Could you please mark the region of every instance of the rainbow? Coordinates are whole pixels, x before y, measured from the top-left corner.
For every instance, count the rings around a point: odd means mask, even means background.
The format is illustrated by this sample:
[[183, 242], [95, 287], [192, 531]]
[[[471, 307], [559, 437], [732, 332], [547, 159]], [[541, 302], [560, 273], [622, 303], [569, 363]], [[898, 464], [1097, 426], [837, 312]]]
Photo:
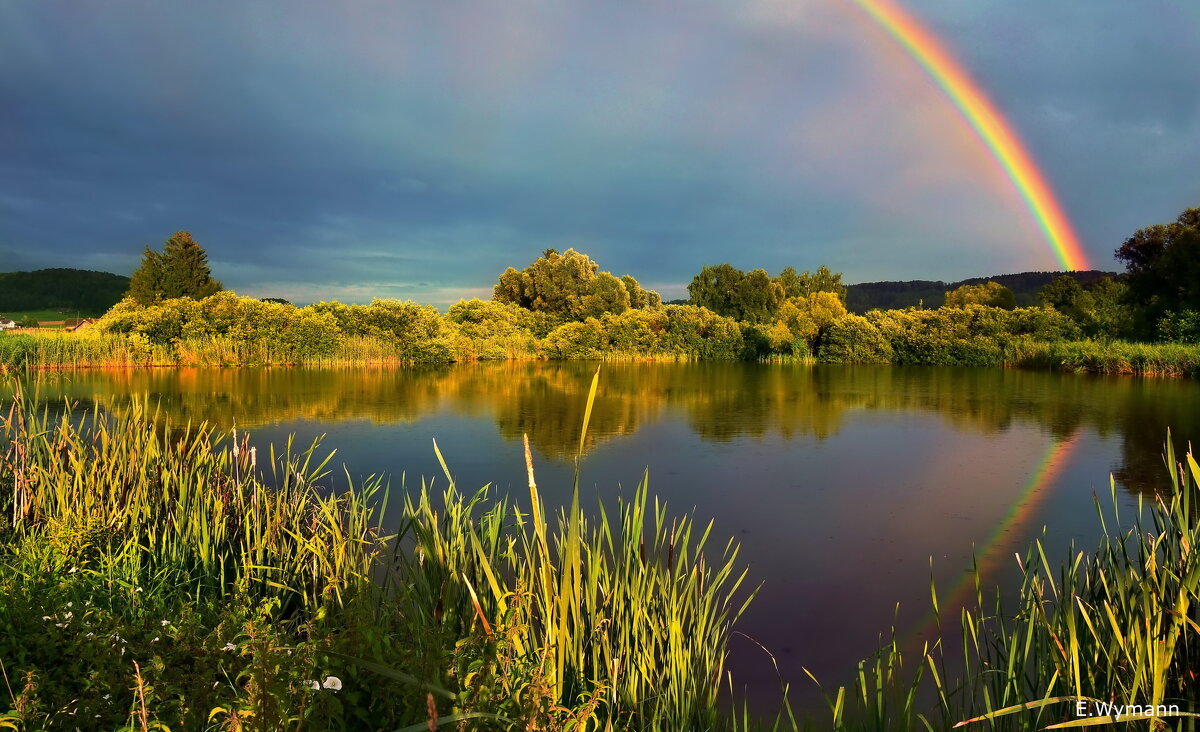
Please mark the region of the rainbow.
[[[1050, 494], [1050, 486], [1061, 473], [1080, 438], [1076, 434], [1066, 439], [1053, 442], [1037, 467], [1030, 481], [1013, 503], [1009, 512], [997, 525], [975, 554], [977, 559], [974, 571], [966, 571], [955, 586], [939, 600], [938, 606], [944, 614], [947, 610], [954, 612], [970, 603], [976, 588], [975, 580], [978, 575], [980, 586], [995, 574], [1002, 557], [998, 555], [1006, 533], [1016, 528], [1025, 526], [1046, 497]], [[922, 639], [931, 637], [937, 629], [937, 616], [931, 612], [925, 620], [917, 626], [914, 636]]]
[[1073, 229], [1048, 185], [1017, 136], [982, 90], [938, 40], [913, 17], [890, 0], [852, 0], [903, 46], [906, 50], [928, 73], [946, 94], [989, 150], [1026, 203], [1045, 235], [1057, 259], [1066, 270], [1089, 270], [1087, 258]]

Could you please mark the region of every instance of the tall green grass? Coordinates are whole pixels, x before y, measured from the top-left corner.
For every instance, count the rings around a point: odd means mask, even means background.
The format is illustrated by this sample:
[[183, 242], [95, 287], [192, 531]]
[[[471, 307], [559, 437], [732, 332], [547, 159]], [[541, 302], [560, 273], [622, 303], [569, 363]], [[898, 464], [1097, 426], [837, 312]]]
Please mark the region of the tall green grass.
[[[1122, 517], [1114, 483], [1110, 511], [1095, 502], [1103, 540], [1091, 554], [1070, 548], [1066, 563], [1051, 562], [1040, 542], [1021, 558], [1022, 581], [1014, 593], [993, 593], [978, 585], [975, 601], [955, 618], [941, 615], [936, 588], [930, 590], [942, 637], [913, 654], [894, 638], [829, 691], [827, 712], [801, 722], [785, 704], [773, 720], [726, 708], [722, 695], [729, 634], [753, 596], [734, 542], [713, 542], [709, 525], [670, 515], [643, 481], [629, 500], [586, 507], [576, 477], [568, 506], [548, 507], [527, 446], [528, 498], [460, 492], [444, 459], [445, 485], [408, 490], [385, 522], [386, 488], [377, 477], [334, 491], [318, 446], [257, 450], [244, 435], [220, 435], [204, 425], [166, 425], [143, 405], [104, 414], [57, 414], [20, 390], [0, 421], [0, 654], [13, 709], [0, 719], [22, 730], [56, 725], [84, 704], [104, 716], [104, 699], [117, 699], [131, 719], [191, 728], [213, 723], [263, 729], [315, 729], [386, 723], [388, 729], [710, 730], [787, 729], [886, 730], [1027, 729], [1113, 722], [1100, 717], [1076, 717], [1076, 704], [1136, 704], [1156, 711], [1115, 720], [1132, 729], [1162, 729], [1194, 714], [1200, 695], [1200, 524], [1196, 508], [1200, 467], [1190, 452], [1178, 463], [1169, 442], [1165, 456], [1170, 475], [1157, 499]], [[598, 385], [594, 376], [580, 427], [581, 453]], [[325, 674], [345, 687], [336, 697], [310, 687]], [[173, 649], [154, 645], [170, 631]], [[76, 611], [90, 620], [73, 626]]]
[[[650, 499], [646, 480], [629, 500], [584, 514], [577, 477], [569, 506], [556, 510], [544, 504], [528, 447], [529, 489], [527, 506], [482, 490], [468, 497], [457, 490], [447, 468], [444, 488], [424, 484], [401, 502], [391, 536], [384, 530], [385, 489], [377, 478], [334, 493], [317, 447], [260, 452], [242, 435], [220, 435], [205, 426], [164, 426], [141, 404], [114, 414], [52, 413], [21, 390], [0, 421], [0, 557], [0, 581], [15, 596], [30, 596], [39, 565], [53, 568], [51, 588], [67, 585], [84, 604], [102, 604], [111, 587], [146, 588], [150, 600], [169, 607], [231, 606], [268, 609], [257, 622], [290, 630], [268, 651], [280, 657], [289, 642], [304, 659], [325, 658], [340, 679], [357, 678], [354, 707], [343, 710], [365, 720], [377, 714], [408, 724], [471, 720], [470, 729], [718, 729], [725, 726], [720, 700], [727, 643], [733, 624], [750, 600], [733, 541], [710, 547], [711, 524], [699, 526]], [[238, 669], [215, 650], [225, 676], [196, 679], [164, 662], [146, 682], [153, 688], [191, 689], [191, 709], [210, 681], [234, 696], [219, 706], [289, 726], [305, 717], [306, 691], [280, 667]], [[15, 677], [41, 674], [42, 694], [13, 692], [14, 703], [29, 696], [44, 710], [105, 693], [129, 700], [130, 676], [104, 688], [55, 678], [51, 653], [14, 636], [0, 644], [0, 660]], [[0, 626], [40, 625], [13, 613], [48, 613], [48, 609], [0, 600]], [[196, 717], [153, 703], [139, 712], [170, 726], [195, 724]], [[579, 436], [582, 451], [598, 377], [594, 379]], [[247, 619], [247, 644], [267, 631]], [[31, 725], [45, 718], [29, 713], [12, 718]], [[231, 621], [219, 612], [207, 621], [215, 628]], [[239, 657], [268, 653], [252, 643]]]
[[1004, 360], [1010, 365], [1028, 368], [1047, 368], [1067, 371], [1102, 374], [1121, 374], [1178, 377], [1200, 377], [1200, 346], [1176, 343], [1134, 343], [1119, 341], [1037, 341], [1029, 339], [1015, 340], [1006, 350]]

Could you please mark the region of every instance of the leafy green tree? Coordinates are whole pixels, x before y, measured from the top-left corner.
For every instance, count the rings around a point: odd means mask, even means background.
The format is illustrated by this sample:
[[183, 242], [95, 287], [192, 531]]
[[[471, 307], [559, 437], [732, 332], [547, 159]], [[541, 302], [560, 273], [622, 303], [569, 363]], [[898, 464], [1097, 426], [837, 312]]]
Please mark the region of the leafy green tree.
[[764, 269], [756, 269], [747, 273], [739, 283], [736, 292], [735, 311], [731, 316], [739, 320], [755, 323], [769, 323], [785, 298], [783, 288], [771, 279]]
[[1133, 317], [1126, 303], [1128, 292], [1128, 286], [1109, 277], [1104, 277], [1091, 284], [1086, 290], [1080, 304], [1086, 318], [1081, 324], [1089, 335], [1105, 338], [1122, 338], [1130, 335], [1133, 327]]
[[719, 315], [740, 318], [740, 298], [739, 287], [746, 274], [728, 263], [718, 265], [704, 266], [688, 286], [689, 300], [690, 304], [705, 308]]
[[842, 282], [842, 272], [832, 272], [827, 266], [822, 265], [813, 273], [806, 271], [797, 275], [795, 269], [791, 267], [785, 268], [775, 280], [785, 289], [785, 297], [809, 296], [816, 292], [832, 292], [844, 303], [846, 299], [847, 289]]
[[510, 267], [501, 274], [493, 292], [493, 301], [517, 305], [535, 311], [560, 315], [575, 320], [610, 312], [621, 312], [634, 305], [629, 286], [636, 286], [637, 303], [649, 306], [660, 304], [661, 300], [657, 293], [642, 289], [632, 277], [617, 278], [610, 273], [598, 271], [598, 265], [585, 254], [569, 249], [561, 254], [553, 249], [548, 249], [523, 272]]
[[599, 317], [606, 313], [619, 315], [630, 308], [631, 298], [622, 279], [618, 278], [607, 272], [599, 272], [590, 286], [590, 292], [582, 297], [582, 314], [586, 317]]
[[204, 250], [187, 231], [178, 231], [167, 240], [161, 254], [146, 246], [141, 266], [133, 273], [127, 295], [143, 306], [181, 297], [200, 299], [207, 297], [223, 289], [221, 283], [212, 278]]
[[1053, 307], [1060, 312], [1068, 315], [1077, 320], [1083, 320], [1079, 302], [1085, 293], [1083, 288], [1074, 277], [1067, 275], [1061, 275], [1046, 285], [1038, 294], [1039, 301], [1044, 305]]
[[643, 309], [657, 307], [662, 304], [661, 296], [656, 291], [644, 289], [636, 279], [630, 275], [623, 275], [620, 279], [625, 286], [630, 298], [630, 307], [634, 309]]
[[1012, 310], [1016, 307], [1015, 297], [1010, 289], [994, 281], [979, 285], [964, 285], [945, 294], [945, 306], [952, 308], [962, 308], [968, 305], [975, 304]]
[[1143, 336], [1152, 335], [1155, 325], [1168, 310], [1200, 309], [1200, 208], [1189, 208], [1178, 216], [1175, 222], [1163, 225], [1154, 225], [1138, 230], [1116, 250], [1115, 256], [1126, 264], [1128, 292], [1127, 300], [1135, 309], [1136, 327]]

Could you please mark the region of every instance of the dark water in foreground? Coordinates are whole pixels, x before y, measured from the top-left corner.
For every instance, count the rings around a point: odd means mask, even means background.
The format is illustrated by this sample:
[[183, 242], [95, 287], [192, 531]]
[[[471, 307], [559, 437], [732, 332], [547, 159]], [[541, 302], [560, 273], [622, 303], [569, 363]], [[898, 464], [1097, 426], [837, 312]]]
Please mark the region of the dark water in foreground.
[[[1100, 535], [1091, 494], [1107, 505], [1111, 472], [1123, 509], [1164, 484], [1162, 446], [1169, 426], [1180, 444], [1200, 436], [1200, 384], [1188, 381], [1086, 376], [994, 369], [781, 366], [736, 364], [605, 364], [582, 463], [583, 503], [632, 492], [648, 467], [652, 492], [667, 501], [671, 511], [715, 518], [714, 537], [737, 536], [753, 583], [764, 585], [739, 629], [775, 654], [782, 676], [810, 707], [814, 688], [801, 669], [807, 667], [830, 688], [850, 681], [857, 660], [870, 654], [892, 625], [909, 642], [928, 634], [931, 571], [949, 619], [958, 616], [948, 605], [969, 595], [966, 579], [974, 552], [991, 584], [1012, 579], [1014, 556], [1039, 535], [1060, 556], [1071, 538], [1090, 549]], [[462, 489], [490, 483], [526, 499], [521, 434], [529, 433], [540, 485], [548, 501], [569, 499], [572, 465], [593, 364], [536, 362], [468, 365], [429, 370], [199, 369], [85, 372], [53, 377], [41, 387], [46, 395], [105, 405], [125, 403], [133, 395], [149, 395], [170, 418], [250, 429], [258, 445], [295, 433], [302, 445], [323, 434], [353, 475], [387, 473], [396, 491], [404, 474], [410, 486], [425, 476], [443, 480], [430, 441], [435, 438]], [[749, 687], [756, 702], [770, 699], [781, 683], [770, 660], [754, 642], [736, 636], [730, 653], [736, 684]]]

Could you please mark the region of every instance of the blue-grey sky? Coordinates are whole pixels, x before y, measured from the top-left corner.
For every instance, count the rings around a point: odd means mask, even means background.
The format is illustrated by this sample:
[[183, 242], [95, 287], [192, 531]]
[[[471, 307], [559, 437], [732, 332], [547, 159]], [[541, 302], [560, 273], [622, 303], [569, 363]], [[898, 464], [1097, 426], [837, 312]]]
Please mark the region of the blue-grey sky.
[[[851, 282], [885, 279], [953, 279], [1058, 266], [1017, 191], [947, 98], [896, 42], [850, 0], [612, 0], [604, 3], [561, 0], [162, 3], [157, 0], [13, 0], [0, 4], [0, 271], [65, 266], [131, 273], [145, 244], [157, 247], [175, 230], [189, 230], [208, 251], [215, 276], [243, 294], [295, 300], [409, 298], [443, 306], [462, 297], [485, 296], [505, 266], [525, 267], [546, 247], [587, 251], [601, 266], [677, 297], [701, 266], [728, 261], [744, 269], [831, 266]], [[938, 36], [1004, 114], [1057, 194], [1095, 268], [1119, 269], [1111, 253], [1131, 231], [1200, 204], [1200, 4], [1165, 0], [903, 0], [902, 5]]]

